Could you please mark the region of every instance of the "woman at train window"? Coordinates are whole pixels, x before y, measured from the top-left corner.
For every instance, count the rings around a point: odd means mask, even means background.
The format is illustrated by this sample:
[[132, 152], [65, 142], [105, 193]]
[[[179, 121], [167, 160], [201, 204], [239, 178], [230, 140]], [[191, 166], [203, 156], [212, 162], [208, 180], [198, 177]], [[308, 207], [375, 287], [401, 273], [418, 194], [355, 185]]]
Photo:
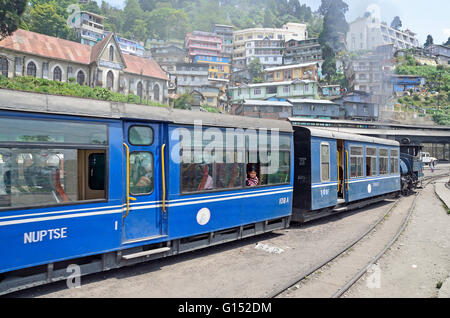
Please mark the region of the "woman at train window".
[[204, 165], [202, 169], [203, 169], [203, 173], [201, 181], [198, 188], [198, 191], [206, 190], [210, 190], [213, 189], [214, 185], [213, 179], [209, 173], [209, 167], [208, 165]]

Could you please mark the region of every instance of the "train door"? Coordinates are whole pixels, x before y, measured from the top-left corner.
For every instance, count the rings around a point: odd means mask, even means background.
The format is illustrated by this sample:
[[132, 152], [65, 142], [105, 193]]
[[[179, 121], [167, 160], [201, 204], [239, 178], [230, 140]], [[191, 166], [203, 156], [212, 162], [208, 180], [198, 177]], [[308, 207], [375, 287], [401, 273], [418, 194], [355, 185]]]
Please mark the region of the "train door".
[[337, 140], [337, 148], [338, 154], [337, 152], [338, 160], [338, 199], [343, 199], [344, 197], [345, 185], [345, 154], [344, 141], [342, 140]]
[[162, 172], [161, 174], [162, 143], [163, 139], [161, 126], [157, 124], [148, 124], [128, 122], [124, 124], [124, 143], [126, 159], [125, 164], [126, 177], [125, 180], [125, 196], [123, 222], [123, 242], [127, 244], [155, 239], [162, 236], [163, 223], [162, 210], [162, 193], [161, 186]]

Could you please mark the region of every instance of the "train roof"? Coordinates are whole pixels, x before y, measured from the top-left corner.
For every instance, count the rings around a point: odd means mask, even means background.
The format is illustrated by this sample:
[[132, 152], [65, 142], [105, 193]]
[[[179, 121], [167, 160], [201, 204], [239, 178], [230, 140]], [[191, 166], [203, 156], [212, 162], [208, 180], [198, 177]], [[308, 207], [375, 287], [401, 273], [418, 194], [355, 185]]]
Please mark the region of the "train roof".
[[210, 127], [239, 128], [244, 129], [252, 128], [253, 129], [279, 129], [280, 132], [293, 132], [292, 125], [287, 121], [253, 118], [223, 114], [218, 114], [203, 112], [197, 112], [160, 107], [130, 104], [73, 97], [44, 94], [0, 89], [0, 110], [19, 111], [63, 115], [89, 117], [107, 119], [118, 119], [160, 121], [183, 125], [193, 125], [199, 120], [203, 126]]
[[384, 139], [372, 137], [353, 134], [334, 131], [335, 130], [329, 130], [325, 128], [308, 127], [300, 126], [295, 126], [295, 129], [299, 129], [310, 130], [311, 136], [316, 137], [353, 141], [363, 142], [377, 144], [393, 146], [400, 146], [400, 143], [394, 140]]

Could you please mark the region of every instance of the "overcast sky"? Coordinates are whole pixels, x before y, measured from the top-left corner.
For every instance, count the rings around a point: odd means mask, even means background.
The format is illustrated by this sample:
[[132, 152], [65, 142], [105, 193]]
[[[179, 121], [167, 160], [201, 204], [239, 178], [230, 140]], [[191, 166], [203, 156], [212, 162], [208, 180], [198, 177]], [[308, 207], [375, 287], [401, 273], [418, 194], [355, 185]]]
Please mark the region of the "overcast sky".
[[[418, 38], [421, 44], [425, 43], [428, 34], [432, 35], [435, 43], [439, 43], [446, 42], [450, 35], [450, 0], [344, 0], [349, 6], [349, 11], [347, 14], [347, 21], [350, 22], [363, 15], [367, 8], [377, 6], [380, 11], [381, 20], [390, 24], [395, 16], [400, 16], [403, 25], [403, 29], [409, 28], [414, 32], [418, 33]], [[313, 10], [317, 10], [321, 2], [320, 0], [298, 0], [302, 3], [307, 3]], [[105, 0], [109, 3], [119, 8], [123, 8], [126, 0]], [[100, 4], [102, 0], [97, 0]]]

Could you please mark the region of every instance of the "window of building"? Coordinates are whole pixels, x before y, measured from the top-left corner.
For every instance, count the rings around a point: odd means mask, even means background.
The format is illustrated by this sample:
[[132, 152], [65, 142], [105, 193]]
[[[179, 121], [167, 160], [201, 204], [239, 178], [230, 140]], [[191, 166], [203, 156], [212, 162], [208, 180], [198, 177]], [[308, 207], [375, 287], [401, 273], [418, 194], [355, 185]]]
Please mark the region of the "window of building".
[[58, 66], [56, 66], [53, 71], [53, 80], [56, 81], [62, 81], [62, 71], [60, 67]]
[[261, 91], [262, 92], [260, 88], [256, 89], [254, 89], [254, 95], [261, 95]]
[[160, 101], [160, 86], [157, 84], [156, 83], [153, 90], [154, 92], [154, 100], [156, 101]]
[[23, 72], [22, 67], [23, 69], [22, 63], [23, 61], [21, 57], [16, 57], [15, 60], [15, 73], [17, 76], [21, 76], [22, 74], [22, 70]]
[[73, 78], [73, 69], [70, 65], [67, 69], [67, 78], [68, 80], [72, 78]]
[[77, 83], [80, 85], [84, 85], [85, 81], [85, 76], [84, 72], [80, 70], [77, 75]]
[[399, 152], [400, 151], [391, 149], [390, 152], [390, 168], [391, 174], [395, 174], [395, 175], [399, 173]]
[[139, 96], [142, 100], [143, 94], [143, 86], [142, 82], [139, 82], [137, 86], [137, 96]]
[[106, 199], [106, 167], [107, 125], [56, 121], [1, 118], [0, 123], [0, 208], [17, 208], [65, 204], [97, 199]]
[[284, 86], [283, 89], [283, 93], [290, 93], [290, 86]]
[[112, 45], [111, 45], [109, 51], [109, 59], [110, 61], [114, 61], [114, 52], [115, 54], [114, 50], [114, 46]]
[[320, 156], [321, 166], [321, 180], [322, 182], [326, 182], [330, 181], [330, 145], [327, 143], [322, 143], [321, 146]]
[[363, 177], [363, 147], [350, 147], [350, 177], [353, 178]]
[[8, 67], [9, 67], [7, 58], [1, 57], [0, 58], [0, 75], [7, 77], [8, 77]]
[[388, 149], [380, 149], [379, 152], [379, 170], [380, 175], [385, 175], [389, 174], [389, 162]]
[[37, 71], [36, 64], [32, 61], [28, 63], [27, 68], [27, 76], [29, 76], [36, 77]]
[[[107, 76], [107, 84], [106, 82], [107, 86], [106, 87], [111, 90], [114, 89], [114, 75], [112, 71], [108, 71]], [[131, 81], [130, 82], [131, 84]]]
[[376, 176], [377, 174], [377, 149], [375, 148], [371, 148], [367, 147], [366, 150], [366, 174], [368, 177], [371, 176]]

